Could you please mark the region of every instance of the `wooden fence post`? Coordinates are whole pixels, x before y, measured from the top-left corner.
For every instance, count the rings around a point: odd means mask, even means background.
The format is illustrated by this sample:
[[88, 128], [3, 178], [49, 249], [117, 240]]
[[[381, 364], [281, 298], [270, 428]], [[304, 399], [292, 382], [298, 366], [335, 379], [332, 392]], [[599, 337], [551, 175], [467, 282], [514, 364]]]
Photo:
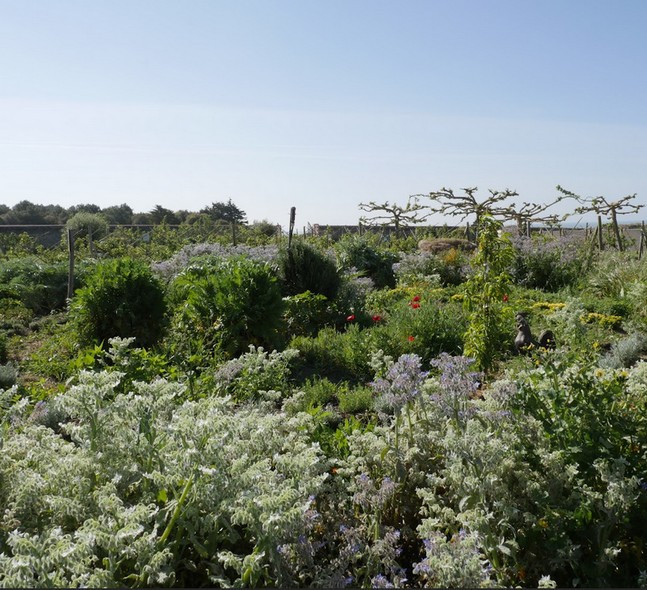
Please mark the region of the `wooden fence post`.
[[74, 289], [74, 238], [72, 229], [67, 229], [68, 251], [69, 260], [68, 273], [67, 299], [72, 299]]
[[598, 247], [600, 251], [604, 250], [604, 242], [602, 224], [602, 219], [600, 215], [598, 215], [597, 218], [597, 229], [598, 243]]
[[290, 210], [290, 219], [288, 237], [288, 248], [290, 248], [292, 243], [293, 233], [295, 221], [295, 217], [296, 207], [292, 206]]

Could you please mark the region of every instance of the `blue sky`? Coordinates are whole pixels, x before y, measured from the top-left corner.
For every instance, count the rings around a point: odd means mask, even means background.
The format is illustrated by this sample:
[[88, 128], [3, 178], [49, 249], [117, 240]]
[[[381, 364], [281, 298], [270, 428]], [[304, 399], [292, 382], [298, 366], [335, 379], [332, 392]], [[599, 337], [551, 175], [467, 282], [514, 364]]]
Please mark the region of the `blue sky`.
[[557, 183], [583, 195], [617, 198], [638, 192], [638, 202], [647, 204], [647, 1], [460, 0], [444, 1], [312, 0], [0, 0], [0, 202], [11, 206], [24, 198], [39, 203], [115, 205], [126, 202], [139, 212], [159, 204], [172, 209], [195, 210], [230, 197], [250, 218], [286, 223], [291, 205], [297, 206], [297, 223], [357, 223], [358, 203], [372, 200], [404, 203], [410, 194], [477, 185], [485, 196], [487, 189], [517, 189], [520, 201], [544, 202], [555, 198]]

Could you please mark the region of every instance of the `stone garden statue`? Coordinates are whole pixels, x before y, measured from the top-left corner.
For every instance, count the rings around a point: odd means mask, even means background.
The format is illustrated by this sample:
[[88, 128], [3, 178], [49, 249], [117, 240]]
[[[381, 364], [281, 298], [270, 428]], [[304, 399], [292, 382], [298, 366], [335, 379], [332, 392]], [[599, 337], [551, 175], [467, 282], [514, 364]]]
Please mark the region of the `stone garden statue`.
[[516, 326], [518, 331], [514, 343], [517, 354], [527, 353], [531, 347], [550, 349], [555, 349], [555, 339], [552, 330], [544, 330], [540, 335], [538, 340], [534, 339], [530, 329], [526, 314], [522, 312], [518, 312], [515, 317], [516, 321]]

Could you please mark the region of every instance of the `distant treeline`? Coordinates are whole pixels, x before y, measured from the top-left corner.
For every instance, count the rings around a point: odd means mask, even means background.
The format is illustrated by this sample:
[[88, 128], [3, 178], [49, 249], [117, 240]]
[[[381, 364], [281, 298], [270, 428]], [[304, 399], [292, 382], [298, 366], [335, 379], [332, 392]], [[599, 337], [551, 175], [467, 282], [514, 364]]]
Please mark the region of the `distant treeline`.
[[212, 220], [221, 220], [225, 222], [246, 223], [246, 214], [230, 201], [213, 203], [197, 212], [182, 210], [173, 211], [159, 205], [155, 206], [151, 212], [135, 212], [128, 204], [124, 204], [103, 208], [94, 204], [81, 204], [66, 208], [59, 205], [41, 205], [24, 200], [11, 207], [0, 203], [0, 225], [64, 225], [75, 215], [81, 212], [99, 214], [106, 220], [109, 225], [157, 225], [164, 223], [171, 225], [190, 224], [197, 222], [206, 217]]

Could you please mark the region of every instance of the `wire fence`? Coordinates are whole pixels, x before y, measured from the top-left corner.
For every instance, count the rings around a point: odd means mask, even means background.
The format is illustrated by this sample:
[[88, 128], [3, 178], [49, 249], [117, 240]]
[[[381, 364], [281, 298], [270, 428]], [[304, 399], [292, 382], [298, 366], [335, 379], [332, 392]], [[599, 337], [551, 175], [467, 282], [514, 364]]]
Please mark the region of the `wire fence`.
[[[103, 236], [95, 238], [92, 242], [96, 253], [101, 254], [102, 246], [118, 238], [122, 240], [122, 247], [131, 249], [150, 244], [159, 232], [164, 231], [178, 232], [177, 239], [208, 241], [230, 239], [235, 242], [237, 238], [235, 227], [229, 236], [231, 229], [230, 223], [208, 228], [183, 225], [125, 224], [108, 225], [109, 231]], [[326, 237], [332, 240], [339, 240], [343, 235], [371, 233], [377, 234], [382, 241], [388, 241], [394, 236], [403, 238], [460, 236], [469, 239], [475, 238], [469, 224], [461, 226], [435, 225], [420, 225], [395, 228], [395, 226], [341, 225], [309, 224], [303, 227], [303, 237]], [[26, 234], [45, 251], [66, 250], [67, 239], [64, 224], [33, 224], [11, 225], [0, 225], [0, 253], [5, 253], [18, 234]], [[627, 249], [639, 251], [641, 255], [643, 250], [647, 249], [647, 234], [644, 221], [640, 224], [621, 224], [620, 229]], [[593, 237], [596, 227], [578, 224], [573, 227], [559, 227], [537, 226], [532, 228], [532, 234], [542, 233], [554, 235], [582, 235], [586, 238]], [[608, 223], [604, 229], [604, 240], [613, 243], [612, 229]], [[75, 238], [88, 235], [86, 231], [78, 230], [72, 234]], [[276, 237], [279, 242], [282, 235], [281, 225], [276, 225]], [[516, 230], [507, 228], [513, 234]], [[39, 253], [35, 251], [31, 253], [35, 256]], [[1, 239], [10, 236], [14, 239]]]

